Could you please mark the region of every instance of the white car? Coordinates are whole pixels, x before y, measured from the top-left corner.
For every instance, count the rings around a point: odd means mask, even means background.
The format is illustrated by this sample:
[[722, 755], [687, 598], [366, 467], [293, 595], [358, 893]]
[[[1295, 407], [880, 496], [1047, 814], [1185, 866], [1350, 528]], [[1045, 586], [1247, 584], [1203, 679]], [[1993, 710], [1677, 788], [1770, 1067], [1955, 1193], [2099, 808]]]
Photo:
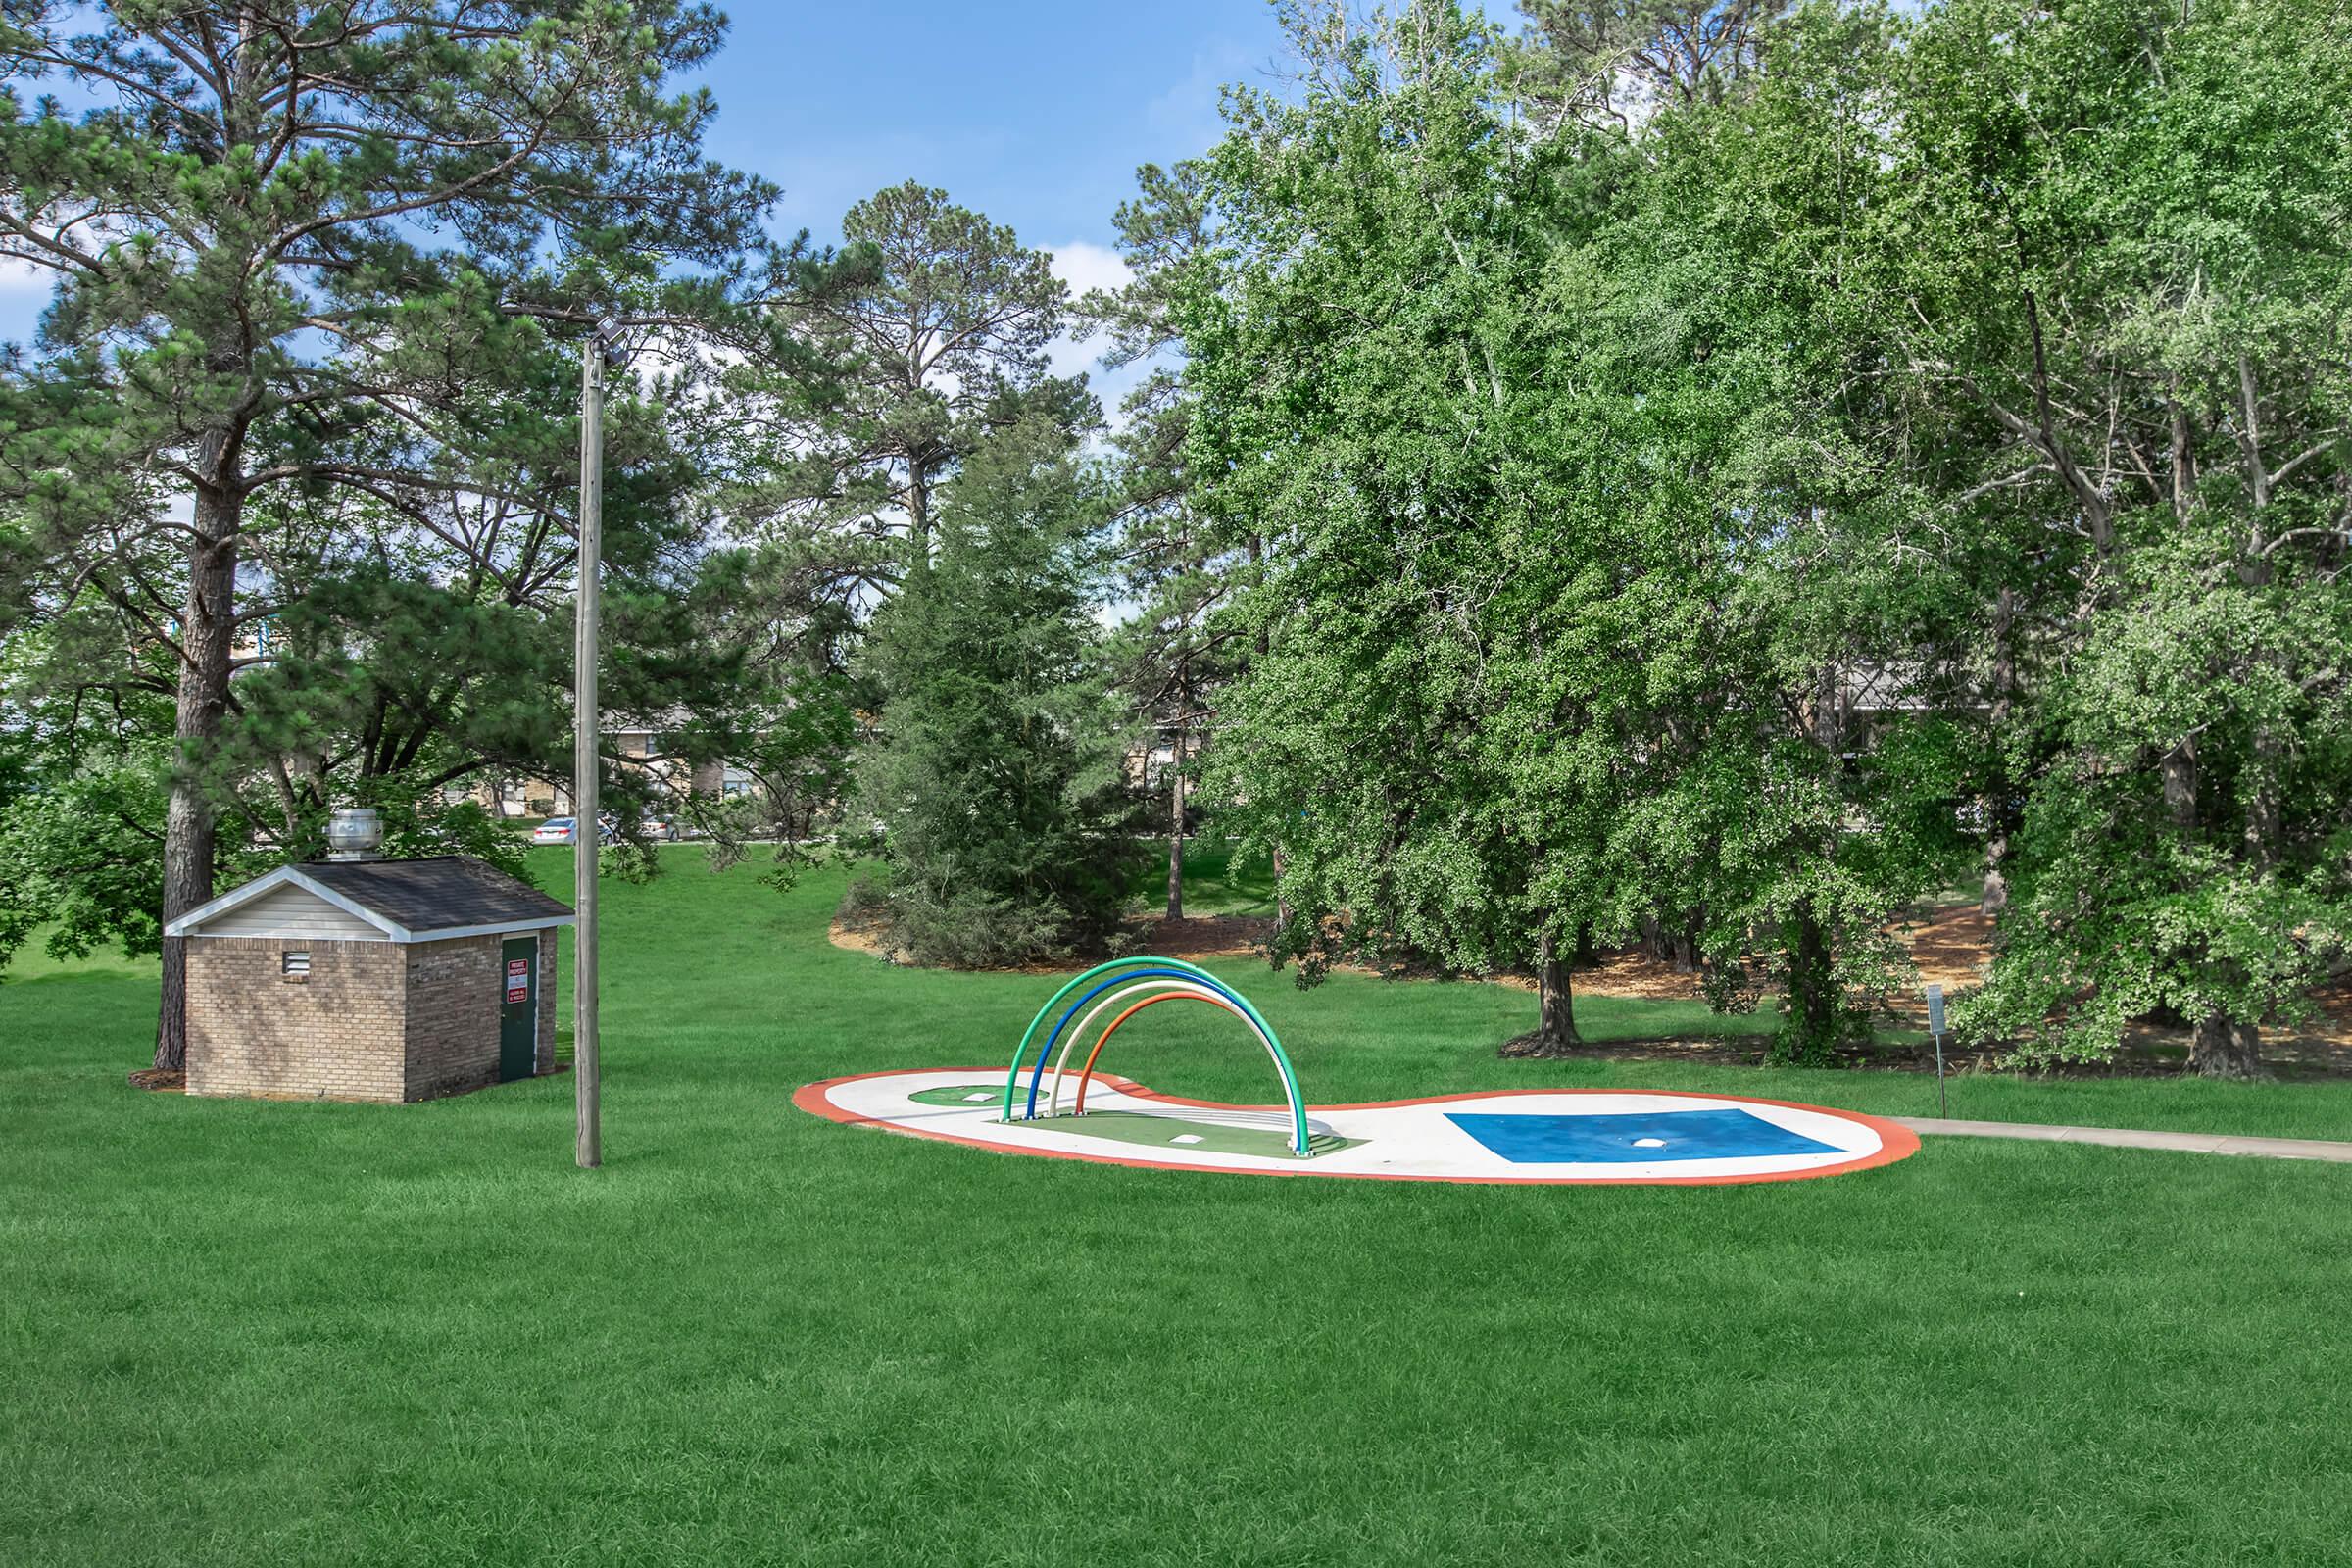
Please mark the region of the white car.
[[535, 845], [569, 845], [578, 842], [578, 828], [576, 820], [570, 817], [554, 817], [541, 822], [533, 831], [531, 841]]

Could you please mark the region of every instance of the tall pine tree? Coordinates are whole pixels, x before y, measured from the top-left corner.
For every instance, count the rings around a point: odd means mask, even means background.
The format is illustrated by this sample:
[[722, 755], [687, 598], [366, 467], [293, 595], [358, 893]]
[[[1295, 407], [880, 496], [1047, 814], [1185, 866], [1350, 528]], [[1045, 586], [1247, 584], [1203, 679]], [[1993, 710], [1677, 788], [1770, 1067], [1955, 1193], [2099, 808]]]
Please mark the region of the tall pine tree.
[[[45, 356], [105, 416], [102, 438], [63, 440], [55, 427], [19, 427], [7, 462], [30, 491], [51, 471], [92, 480], [127, 465], [187, 499], [186, 517], [160, 507], [128, 519], [130, 539], [78, 529], [39, 547], [83, 562], [65, 575], [78, 587], [166, 542], [177, 581], [125, 588], [174, 661], [177, 759], [164, 829], [162, 917], [167, 921], [212, 896], [217, 857], [215, 805], [203, 782], [222, 733], [240, 640], [253, 630], [244, 547], [250, 512], [277, 487], [349, 486], [419, 514], [453, 492], [501, 493], [496, 433], [543, 419], [499, 394], [511, 368], [533, 363], [549, 324], [577, 331], [630, 290], [669, 294], [661, 316], [707, 307], [728, 292], [770, 191], [701, 160], [696, 148], [714, 108], [707, 93], [665, 94], [664, 79], [709, 58], [724, 28], [714, 9], [683, 0], [572, 0], [549, 6], [475, 0], [117, 4], [98, 11], [36, 0], [8, 8], [0, 36], [11, 78], [0, 135], [0, 257], [51, 270], [60, 285], [41, 331]], [[156, 1063], [183, 1059], [182, 955], [167, 940]], [[24, 85], [59, 80], [69, 96], [24, 100]], [[673, 261], [705, 270], [693, 283], [661, 282]]]
[[874, 668], [889, 695], [882, 728], [862, 768], [859, 797], [883, 829], [890, 945], [920, 962], [974, 966], [1052, 960], [1102, 950], [1118, 924], [1137, 860], [1137, 801], [1125, 768], [1127, 737], [1110, 697], [1102, 636], [1095, 618], [1102, 501], [1085, 483], [1071, 431], [1034, 421], [1003, 432], [969, 456], [937, 514], [935, 561], [878, 614], [871, 647]]

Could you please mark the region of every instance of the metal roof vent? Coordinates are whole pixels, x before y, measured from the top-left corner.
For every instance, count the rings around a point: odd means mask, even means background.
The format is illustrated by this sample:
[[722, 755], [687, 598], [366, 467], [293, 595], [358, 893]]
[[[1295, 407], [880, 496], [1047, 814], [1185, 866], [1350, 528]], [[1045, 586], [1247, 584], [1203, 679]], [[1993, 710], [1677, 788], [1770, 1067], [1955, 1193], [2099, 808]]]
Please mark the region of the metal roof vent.
[[373, 808], [338, 808], [332, 812], [326, 834], [330, 852], [328, 858], [333, 861], [379, 860], [383, 834], [379, 811]]

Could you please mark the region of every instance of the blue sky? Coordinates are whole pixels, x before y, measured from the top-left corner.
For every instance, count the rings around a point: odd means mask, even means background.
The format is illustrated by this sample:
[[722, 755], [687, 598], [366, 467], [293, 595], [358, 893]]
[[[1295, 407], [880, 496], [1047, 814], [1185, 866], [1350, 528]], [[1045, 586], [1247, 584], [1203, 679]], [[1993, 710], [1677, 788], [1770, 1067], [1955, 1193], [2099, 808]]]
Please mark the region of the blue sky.
[[[1074, 292], [1118, 280], [1111, 218], [1143, 162], [1168, 163], [1203, 151], [1219, 137], [1218, 89], [1231, 81], [1264, 82], [1282, 48], [1270, 0], [1030, 0], [1012, 5], [933, 0], [873, 0], [843, 6], [737, 0], [727, 47], [699, 79], [716, 94], [720, 112], [708, 147], [721, 161], [761, 173], [784, 187], [774, 226], [833, 242], [846, 208], [885, 186], [912, 177], [1013, 228], [1024, 243], [1049, 250]], [[1089, 369], [1108, 405], [1140, 371], [1105, 378], [1076, 344], [1055, 353], [1057, 370]]]
[[702, 77], [717, 96], [721, 112], [710, 146], [716, 157], [766, 175], [786, 187], [779, 220], [826, 239], [850, 203], [910, 175], [1014, 226], [1025, 241], [1049, 247], [1074, 239], [1107, 243], [1111, 209], [1130, 189], [1135, 166], [1199, 153], [1217, 136], [1216, 89], [1231, 79], [1258, 79], [1278, 53], [1279, 37], [1267, 0], [1038, 0], [1010, 6], [932, 0], [874, 0], [834, 7], [763, 1], [728, 7], [735, 23], [725, 51]]
[[[1167, 162], [1204, 150], [1218, 135], [1217, 88], [1230, 80], [1261, 81], [1281, 43], [1268, 0], [1035, 0], [1011, 5], [953, 0], [865, 0], [845, 5], [735, 0], [727, 47], [698, 79], [716, 94], [721, 111], [709, 144], [713, 157], [761, 173], [785, 187], [774, 225], [830, 242], [845, 209], [881, 187], [912, 176], [1015, 228], [1023, 242], [1056, 252], [1058, 270], [1079, 288], [1113, 276], [1111, 214], [1141, 162]], [[0, 338], [27, 341], [46, 294], [45, 278], [0, 275]]]

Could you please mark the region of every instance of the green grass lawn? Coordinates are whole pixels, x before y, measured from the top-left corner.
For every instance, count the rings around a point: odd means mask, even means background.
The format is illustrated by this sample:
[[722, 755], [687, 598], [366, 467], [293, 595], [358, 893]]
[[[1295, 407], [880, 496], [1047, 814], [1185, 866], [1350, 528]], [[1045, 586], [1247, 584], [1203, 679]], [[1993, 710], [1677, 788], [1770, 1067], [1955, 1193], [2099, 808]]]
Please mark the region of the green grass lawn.
[[[1185, 840], [1183, 869], [1185, 914], [1189, 917], [1219, 915], [1273, 916], [1277, 909], [1271, 865], [1238, 860], [1235, 843], [1208, 831]], [[1157, 912], [1165, 908], [1166, 840], [1154, 840], [1155, 860], [1136, 881], [1135, 893], [1149, 910]]]
[[[1608, 1190], [1252, 1180], [1007, 1157], [838, 1126], [789, 1107], [798, 1084], [850, 1071], [999, 1061], [1054, 983], [1036, 976], [909, 973], [825, 943], [838, 875], [774, 896], [747, 868], [710, 878], [691, 846], [664, 852], [677, 875], [607, 891], [606, 1169], [573, 1170], [568, 1076], [411, 1107], [205, 1102], [129, 1090], [152, 1025], [151, 974], [120, 963], [0, 985], [0, 1563], [2117, 1564], [2324, 1563], [2351, 1557], [2352, 1168], [1953, 1140], [1883, 1171], [1788, 1185]], [[1280, 1028], [1313, 1099], [1326, 1102], [1545, 1083], [1726, 1089], [1882, 1112], [1931, 1112], [1934, 1081], [1910, 1074], [1772, 1072], [1670, 1063], [1501, 1063], [1492, 1047], [1534, 1021], [1526, 993], [1338, 976], [1313, 993], [1244, 961], [1222, 965]], [[1983, 1079], [1955, 1085], [1955, 1114], [2352, 1137], [2347, 1087]], [[1263, 1101], [1265, 1065], [1200, 1017], [1163, 1007], [1128, 1026], [1114, 1068], [1177, 1093]], [[545, 880], [564, 885], [568, 852], [542, 851]], [[1586, 1026], [1642, 1020], [1591, 1003]]]

